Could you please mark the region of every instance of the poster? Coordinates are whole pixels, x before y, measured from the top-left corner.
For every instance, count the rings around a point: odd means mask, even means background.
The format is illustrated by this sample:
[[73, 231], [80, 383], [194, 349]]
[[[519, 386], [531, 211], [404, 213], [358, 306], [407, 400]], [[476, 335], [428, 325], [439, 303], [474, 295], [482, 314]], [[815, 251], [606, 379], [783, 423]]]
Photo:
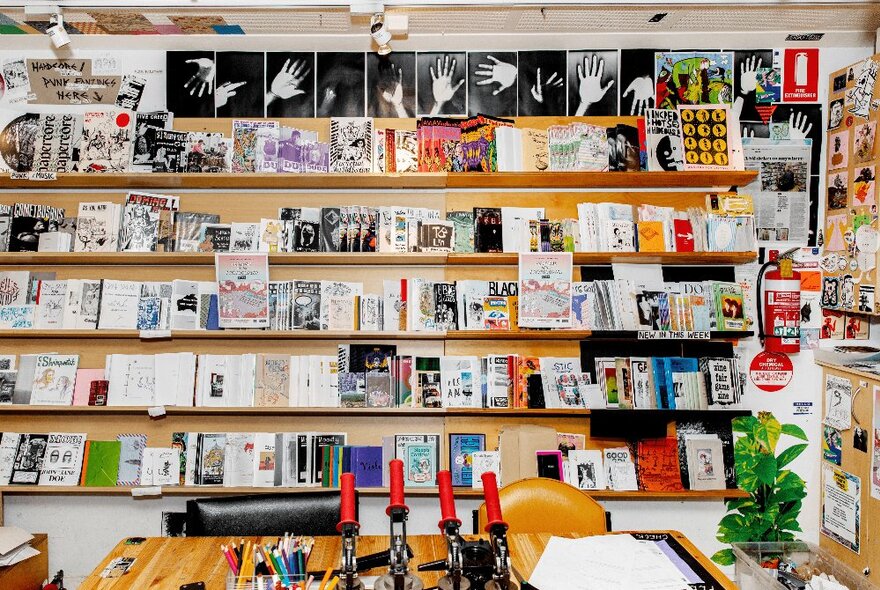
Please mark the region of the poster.
[[571, 297], [572, 253], [524, 253], [519, 255], [519, 308], [518, 323], [519, 327], [538, 328], [569, 328], [571, 324]]
[[825, 535], [856, 553], [860, 553], [860, 478], [831, 465], [825, 464], [823, 468], [823, 483], [821, 532]]
[[731, 152], [729, 138], [729, 107], [725, 105], [702, 107], [703, 106], [680, 105], [679, 110], [682, 126], [682, 134], [684, 150], [684, 170], [731, 170], [730, 162]]
[[269, 283], [268, 254], [216, 254], [216, 277], [218, 284], [219, 327], [224, 328], [261, 328], [269, 327], [268, 281]]
[[792, 245], [807, 245], [810, 235], [810, 161], [812, 148], [810, 139], [776, 141], [768, 139], [743, 138], [743, 150], [746, 170], [758, 170], [759, 176], [743, 190], [753, 196], [755, 207], [755, 223], [759, 242], [788, 242]]
[[872, 449], [871, 484], [871, 498], [880, 499], [880, 386], [874, 384], [873, 391]]
[[94, 75], [92, 71], [92, 59], [27, 59], [26, 63], [30, 90], [29, 102], [38, 104], [57, 105], [115, 104], [121, 85], [122, 77], [117, 75]]
[[825, 384], [825, 402], [826, 412], [823, 423], [828, 426], [842, 430], [849, 430], [852, 426], [852, 383], [848, 378], [827, 374]]

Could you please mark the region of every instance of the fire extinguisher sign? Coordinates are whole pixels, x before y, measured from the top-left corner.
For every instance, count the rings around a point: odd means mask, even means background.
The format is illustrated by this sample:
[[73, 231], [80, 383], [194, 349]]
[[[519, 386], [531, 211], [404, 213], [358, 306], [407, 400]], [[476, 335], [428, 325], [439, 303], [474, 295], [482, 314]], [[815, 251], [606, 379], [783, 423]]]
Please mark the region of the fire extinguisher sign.
[[771, 352], [764, 351], [756, 355], [750, 364], [749, 370], [750, 378], [754, 385], [763, 391], [774, 392], [781, 390], [791, 381], [793, 374], [793, 365], [790, 359], [785, 353]]
[[784, 58], [782, 100], [786, 102], [814, 102], [818, 100], [819, 48], [785, 48]]

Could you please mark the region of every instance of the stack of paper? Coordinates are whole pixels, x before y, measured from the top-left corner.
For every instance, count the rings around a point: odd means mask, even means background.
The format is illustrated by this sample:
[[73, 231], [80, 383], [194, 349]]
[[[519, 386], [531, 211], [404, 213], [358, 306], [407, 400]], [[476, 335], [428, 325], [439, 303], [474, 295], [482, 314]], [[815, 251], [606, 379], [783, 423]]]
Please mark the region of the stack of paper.
[[640, 542], [630, 535], [616, 534], [573, 539], [551, 537], [529, 581], [537, 589], [565, 588], [572, 590], [689, 590], [690, 586], [686, 576], [655, 544]]
[[0, 567], [10, 566], [29, 558], [40, 554], [40, 552], [30, 546], [30, 542], [33, 538], [33, 536], [20, 528], [12, 526], [4, 526], [0, 528]]

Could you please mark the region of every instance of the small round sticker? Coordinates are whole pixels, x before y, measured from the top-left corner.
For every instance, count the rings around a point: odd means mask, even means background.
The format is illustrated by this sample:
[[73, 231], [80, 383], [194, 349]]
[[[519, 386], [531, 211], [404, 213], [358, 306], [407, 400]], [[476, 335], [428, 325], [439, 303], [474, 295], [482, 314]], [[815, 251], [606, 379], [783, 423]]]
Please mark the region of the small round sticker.
[[838, 268], [839, 270], [843, 270], [847, 268], [847, 259], [843, 257], [840, 257], [838, 261]]
[[849, 267], [851, 271], [855, 272], [858, 268], [858, 263], [856, 259], [850, 259], [849, 263]]
[[853, 244], [855, 238], [854, 233], [852, 230], [848, 230], [843, 234], [844, 240], [846, 244]]

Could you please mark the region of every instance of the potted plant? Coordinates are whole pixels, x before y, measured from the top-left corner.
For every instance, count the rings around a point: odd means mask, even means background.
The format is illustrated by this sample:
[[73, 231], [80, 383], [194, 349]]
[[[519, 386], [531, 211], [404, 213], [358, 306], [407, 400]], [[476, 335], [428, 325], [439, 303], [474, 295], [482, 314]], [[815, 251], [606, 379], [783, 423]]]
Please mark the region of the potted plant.
[[[801, 531], [798, 519], [806, 492], [805, 482], [794, 472], [785, 468], [807, 448], [807, 443], [792, 444], [776, 455], [777, 444], [783, 434], [806, 442], [807, 436], [801, 428], [792, 424], [781, 424], [771, 412], [761, 412], [756, 416], [737, 417], [732, 422], [733, 431], [742, 435], [735, 440], [734, 449], [735, 464], [739, 489], [749, 493], [749, 497], [728, 500], [726, 504], [728, 512], [720, 522], [716, 538], [723, 543], [793, 541], [795, 532]], [[722, 565], [732, 565], [735, 559], [732, 549], [728, 548], [716, 552], [711, 559]]]

